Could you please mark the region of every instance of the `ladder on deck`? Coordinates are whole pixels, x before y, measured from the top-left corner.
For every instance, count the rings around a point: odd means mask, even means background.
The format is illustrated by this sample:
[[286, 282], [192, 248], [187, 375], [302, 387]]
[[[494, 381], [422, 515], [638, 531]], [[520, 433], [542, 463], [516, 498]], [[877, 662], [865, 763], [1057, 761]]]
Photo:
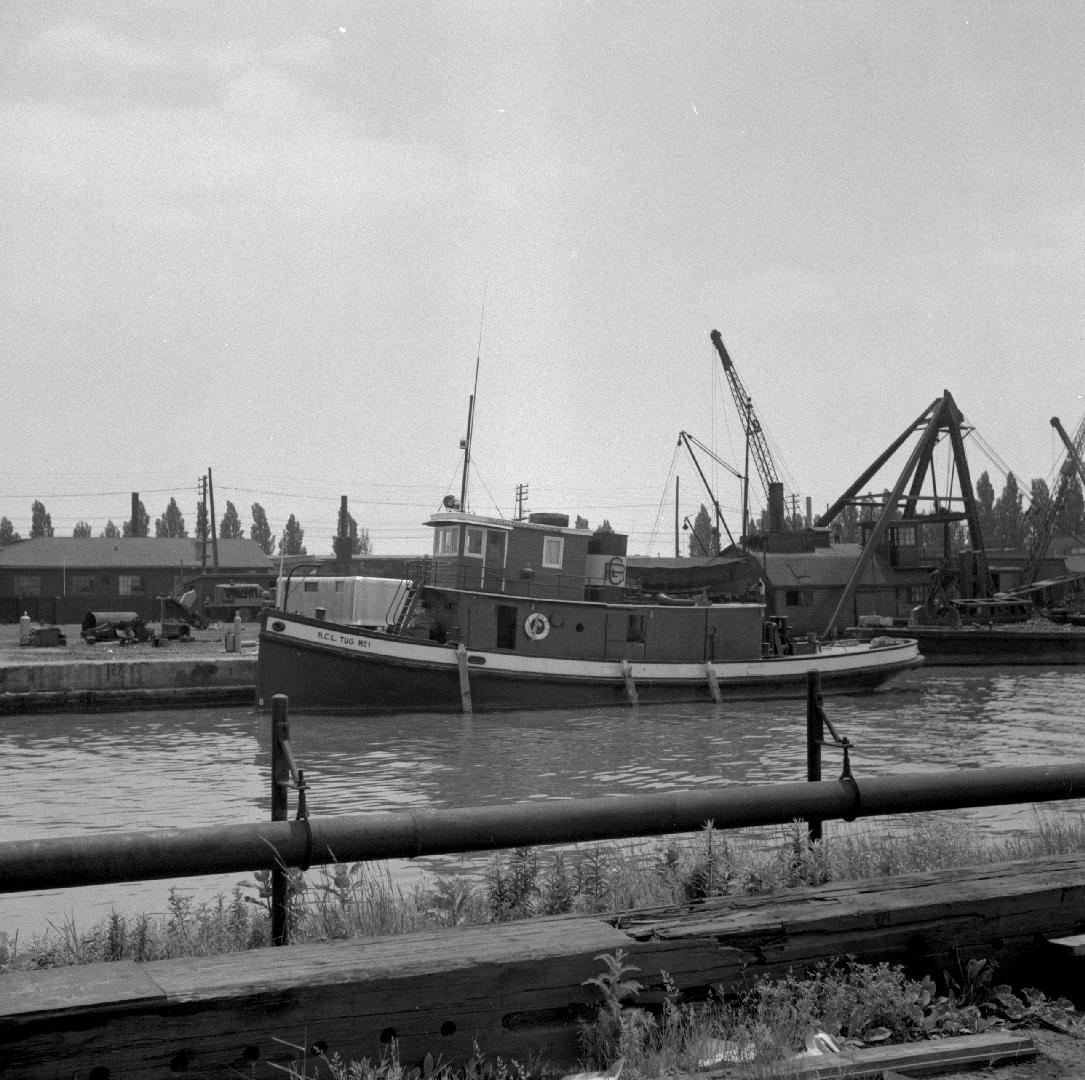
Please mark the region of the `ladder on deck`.
[[397, 616], [389, 629], [390, 634], [400, 634], [408, 623], [415, 608], [424, 583], [424, 575], [418, 574], [404, 581], [406, 586]]

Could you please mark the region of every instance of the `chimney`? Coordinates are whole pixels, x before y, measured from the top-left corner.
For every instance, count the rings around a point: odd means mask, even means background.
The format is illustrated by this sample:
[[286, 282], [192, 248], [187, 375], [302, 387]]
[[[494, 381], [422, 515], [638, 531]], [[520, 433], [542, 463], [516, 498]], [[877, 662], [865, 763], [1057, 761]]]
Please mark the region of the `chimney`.
[[779, 482], [769, 483], [768, 491], [769, 507], [769, 533], [784, 531], [784, 497], [783, 484]]
[[333, 543], [335, 558], [336, 574], [340, 576], [348, 576], [351, 570], [352, 556], [352, 547], [349, 532], [349, 524], [348, 501], [346, 495], [342, 495], [338, 527], [338, 533]]

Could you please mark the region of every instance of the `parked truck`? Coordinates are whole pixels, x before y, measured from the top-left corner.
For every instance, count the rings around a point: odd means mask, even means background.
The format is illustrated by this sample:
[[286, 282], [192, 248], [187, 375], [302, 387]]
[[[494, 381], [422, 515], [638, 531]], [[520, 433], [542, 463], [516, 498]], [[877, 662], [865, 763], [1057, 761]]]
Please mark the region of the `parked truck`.
[[231, 582], [215, 584], [212, 588], [209, 599], [204, 602], [203, 612], [209, 620], [232, 621], [236, 615], [243, 621], [249, 621], [257, 617], [262, 610], [272, 604], [273, 598], [269, 590], [254, 582]]

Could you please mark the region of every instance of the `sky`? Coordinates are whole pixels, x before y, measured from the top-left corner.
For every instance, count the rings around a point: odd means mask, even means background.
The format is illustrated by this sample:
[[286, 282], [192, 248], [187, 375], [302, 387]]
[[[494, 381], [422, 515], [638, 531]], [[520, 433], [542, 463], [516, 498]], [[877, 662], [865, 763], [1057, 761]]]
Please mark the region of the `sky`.
[[[342, 495], [379, 555], [428, 551], [427, 517], [458, 493], [469, 400], [475, 394], [469, 508], [498, 517], [515, 514], [517, 485], [527, 485], [526, 510], [564, 512], [629, 533], [631, 554], [674, 554], [674, 521], [708, 500], [677, 434], [685, 429], [738, 471], [745, 467], [742, 428], [708, 333], [719, 328], [788, 488], [822, 510], [947, 389], [980, 439], [968, 444], [972, 474], [1050, 479], [1065, 456], [1048, 418], [1073, 431], [1085, 412], [1085, 7], [1075, 0], [980, 2], [504, 2], [8, 0], [0, 9], [0, 339], [5, 407], [0, 427], [0, 514], [27, 536], [33, 500], [42, 500], [59, 537], [86, 519], [95, 533], [128, 517], [133, 490], [154, 520], [174, 497], [193, 530], [200, 477], [211, 469], [217, 518], [234, 502], [246, 533], [257, 501], [277, 535], [294, 513], [310, 554], [329, 554]], [[701, 460], [732, 528], [739, 528], [740, 484], [726, 468]], [[751, 506], [765, 502], [753, 475]]]

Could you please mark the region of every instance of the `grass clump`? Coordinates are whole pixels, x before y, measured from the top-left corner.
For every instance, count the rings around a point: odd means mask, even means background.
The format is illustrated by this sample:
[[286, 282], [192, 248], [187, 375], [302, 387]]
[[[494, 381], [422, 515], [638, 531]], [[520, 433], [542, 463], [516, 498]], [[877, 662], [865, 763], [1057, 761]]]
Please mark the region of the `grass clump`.
[[292, 1080], [315, 1080], [325, 1077], [335, 1080], [534, 1080], [548, 1075], [548, 1071], [539, 1060], [523, 1064], [513, 1060], [507, 1062], [500, 1057], [487, 1058], [475, 1042], [473, 1055], [465, 1062], [457, 1065], [441, 1062], [428, 1052], [418, 1066], [407, 1066], [401, 1060], [395, 1039], [379, 1059], [346, 1060], [322, 1042], [306, 1047], [281, 1039], [275, 1040], [296, 1052], [297, 1058], [287, 1066], [269, 1063], [274, 1068], [284, 1073]]
[[269, 944], [269, 924], [254, 908], [241, 887], [236, 887], [230, 897], [220, 895], [211, 903], [195, 904], [190, 896], [173, 887], [169, 891], [166, 914], [162, 916], [142, 914], [130, 916], [115, 912], [88, 930], [82, 930], [70, 919], [57, 926], [51, 924], [53, 932], [36, 935], [26, 947], [20, 948], [17, 935], [12, 939], [0, 932], [0, 971], [36, 969], [124, 960], [145, 961], [243, 951]]

